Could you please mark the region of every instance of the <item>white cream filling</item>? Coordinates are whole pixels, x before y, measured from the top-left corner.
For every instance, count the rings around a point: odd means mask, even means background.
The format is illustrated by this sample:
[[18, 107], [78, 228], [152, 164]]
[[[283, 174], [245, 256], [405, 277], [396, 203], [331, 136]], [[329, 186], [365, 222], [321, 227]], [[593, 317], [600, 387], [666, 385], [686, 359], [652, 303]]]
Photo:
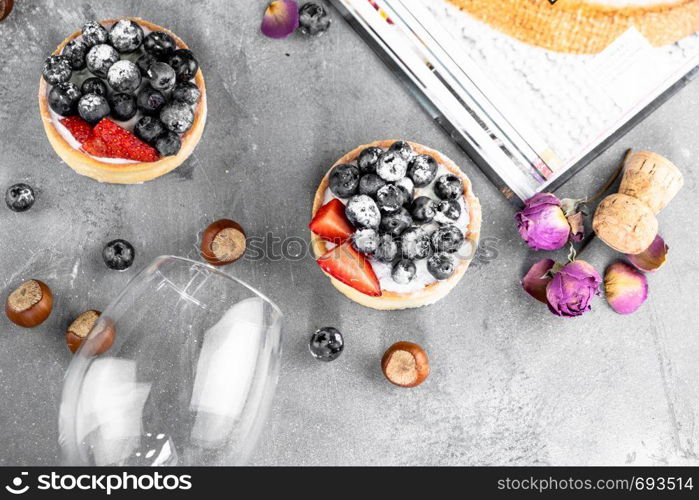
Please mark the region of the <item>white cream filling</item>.
[[[48, 106], [51, 121], [54, 127], [65, 141], [74, 149], [79, 150], [84, 154], [104, 163], [117, 164], [132, 164], [139, 162], [134, 160], [119, 158], [105, 158], [93, 156], [84, 151], [80, 143], [76, 140], [68, 129], [59, 122], [64, 117], [56, 113]], [[118, 121], [111, 117], [109, 118], [120, 126], [132, 132], [137, 122], [143, 115], [139, 110], [134, 117], [127, 121]], [[95, 76], [86, 69], [78, 71], [74, 71], [70, 80], [80, 86], [85, 79]], [[132, 53], [120, 54], [120, 59], [127, 59], [134, 62], [144, 53], [142, 47]], [[140, 24], [145, 36], [152, 32], [152, 29]], [[140, 90], [148, 81], [144, 78], [140, 87], [135, 94], [136, 96]], [[46, 94], [47, 99], [52, 86], [47, 85]], [[102, 25], [109, 30], [112, 24], [107, 23]], [[81, 34], [77, 39], [82, 40]], [[105, 85], [109, 86], [104, 78]], [[201, 99], [205, 99], [203, 93]]]
[[[406, 284], [399, 284], [392, 279], [392, 264], [381, 262], [373, 258], [369, 257], [371, 264], [380, 284], [382, 290], [400, 293], [416, 292], [437, 281], [427, 269], [427, 259], [415, 260], [416, 274], [413, 280]], [[421, 196], [427, 196], [438, 202], [439, 199], [434, 192], [434, 184], [437, 178], [450, 172], [444, 165], [439, 164], [435, 179], [430, 185], [423, 187], [416, 187], [414, 191], [414, 198]], [[453, 224], [460, 229], [465, 237], [468, 233], [469, 217], [469, 209], [462, 195], [458, 200], [461, 210], [461, 215]], [[469, 255], [471, 251], [471, 242], [467, 239], [458, 252], [453, 255], [458, 266], [459, 256]], [[419, 226], [431, 235], [439, 226], [433, 222]], [[328, 187], [325, 192], [324, 204], [336, 197]], [[328, 249], [333, 247], [332, 243], [325, 242]], [[346, 205], [348, 199], [339, 199]], [[351, 164], [356, 165], [356, 161]]]

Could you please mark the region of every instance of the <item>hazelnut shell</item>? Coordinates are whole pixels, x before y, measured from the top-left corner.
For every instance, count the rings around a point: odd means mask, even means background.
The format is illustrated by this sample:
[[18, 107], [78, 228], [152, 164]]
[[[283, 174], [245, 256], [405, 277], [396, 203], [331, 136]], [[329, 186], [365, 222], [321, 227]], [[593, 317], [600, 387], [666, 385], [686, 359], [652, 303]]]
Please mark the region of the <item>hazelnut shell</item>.
[[[92, 310], [88, 310], [79, 315], [70, 325], [66, 332], [66, 342], [71, 352], [75, 353], [85, 340], [101, 315], [101, 311]], [[103, 352], [111, 345], [111, 342], [100, 351]]]
[[430, 373], [430, 367], [428, 358], [426, 352], [418, 345], [410, 342], [402, 341], [394, 344], [384, 353], [381, 363], [382, 372], [390, 382], [398, 386], [408, 388], [417, 386], [424, 382]]
[[4, 0], [4, 2], [0, 2], [0, 21], [4, 20], [10, 13], [12, 11], [14, 2], [13, 0]]
[[[243, 229], [237, 222], [227, 219], [221, 219], [208, 226], [203, 232], [201, 246], [201, 251], [202, 255], [206, 261], [215, 266], [223, 266], [235, 262], [244, 255], [246, 247], [246, 235]], [[239, 240], [234, 242], [233, 253], [231, 257], [227, 258], [223, 258], [215, 252], [214, 246], [217, 236], [226, 229], [232, 229], [239, 234]]]
[[[43, 282], [36, 280], [29, 280], [24, 282], [8, 296], [5, 306], [5, 311], [7, 316], [12, 322], [21, 327], [30, 328], [38, 326], [48, 318], [52, 310], [53, 302], [52, 294], [48, 286]], [[32, 304], [25, 308], [19, 309], [22, 305], [16, 301], [23, 299], [23, 296], [17, 296], [14, 294], [24, 287], [26, 292], [31, 288], [35, 288], [33, 284], [38, 285], [38, 290], [40, 294], [40, 298]]]

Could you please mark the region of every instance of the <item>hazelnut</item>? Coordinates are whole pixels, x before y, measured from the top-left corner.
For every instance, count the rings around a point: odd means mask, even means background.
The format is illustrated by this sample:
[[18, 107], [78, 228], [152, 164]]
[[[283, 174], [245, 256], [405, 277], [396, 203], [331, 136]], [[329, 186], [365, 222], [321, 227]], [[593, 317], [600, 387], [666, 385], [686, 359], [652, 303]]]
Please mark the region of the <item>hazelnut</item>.
[[14, 0], [0, 0], [0, 21], [4, 20], [9, 14], [12, 11]]
[[383, 373], [390, 382], [401, 387], [414, 387], [420, 385], [428, 377], [430, 370], [429, 362], [426, 353], [419, 345], [409, 342], [402, 341], [394, 344], [384, 353], [381, 363]]
[[242, 257], [246, 249], [246, 236], [244, 231], [238, 223], [228, 219], [221, 219], [208, 226], [204, 232], [202, 237], [201, 248], [202, 255], [211, 265], [220, 266], [232, 263]]
[[[75, 353], [87, 338], [102, 313], [95, 310], [88, 310], [79, 315], [70, 325], [66, 332], [66, 341], [71, 352]], [[102, 334], [98, 334], [90, 342], [94, 354], [101, 354], [111, 347], [114, 339], [113, 328], [105, 328]]]
[[36, 280], [28, 280], [23, 283], [7, 297], [5, 307], [5, 311], [8, 318], [14, 323], [23, 327], [29, 328], [37, 326], [44, 322], [49, 316], [52, 310], [53, 301], [52, 294], [47, 285], [40, 281]]

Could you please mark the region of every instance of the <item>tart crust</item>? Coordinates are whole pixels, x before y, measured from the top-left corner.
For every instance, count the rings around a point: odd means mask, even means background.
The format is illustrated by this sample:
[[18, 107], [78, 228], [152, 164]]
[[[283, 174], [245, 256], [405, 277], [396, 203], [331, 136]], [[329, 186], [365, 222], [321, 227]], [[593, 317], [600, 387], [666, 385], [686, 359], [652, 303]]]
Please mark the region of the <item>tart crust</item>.
[[[473, 250], [471, 259], [465, 260], [460, 260], [454, 274], [446, 280], [438, 281], [425, 286], [421, 290], [410, 292], [398, 292], [382, 290], [382, 296], [374, 297], [364, 294], [328, 275], [333, 285], [342, 293], [353, 301], [367, 307], [379, 310], [395, 310], [419, 307], [432, 304], [444, 297], [459, 283], [469, 266], [479, 242], [481, 222], [481, 207], [478, 199], [474, 195], [471, 182], [468, 178], [452, 160], [437, 151], [417, 143], [409, 142], [414, 151], [419, 154], [426, 154], [432, 156], [436, 161], [462, 180], [464, 187], [464, 197], [469, 213], [469, 224], [465, 240], [471, 244]], [[322, 180], [315, 194], [312, 210], [312, 218], [325, 202], [325, 193], [328, 187], [329, 175], [333, 167], [341, 163], [349, 163], [356, 160], [361, 151], [368, 147], [374, 146], [386, 149], [397, 140], [382, 140], [360, 146], [342, 157], [330, 168]], [[314, 255], [318, 258], [330, 250], [325, 240], [311, 232], [311, 241]]]
[[[201, 67], [197, 72], [194, 80], [201, 93], [201, 98], [195, 109], [193, 126], [181, 136], [182, 145], [177, 155], [165, 157], [155, 162], [129, 163], [107, 163], [72, 147], [61, 135], [56, 128], [51, 117], [48, 104], [48, 84], [41, 78], [38, 95], [41, 118], [48, 139], [58, 156], [78, 173], [102, 182], [120, 184], [137, 184], [157, 178], [173, 170], [183, 163], [192, 153], [201, 138], [206, 122], [207, 109], [206, 88]], [[152, 31], [164, 31], [174, 38], [178, 48], [187, 49], [188, 47], [180, 38], [171, 31], [139, 18], [122, 18], [132, 20]], [[76, 31], [64, 40], [52, 55], [59, 54], [67, 43], [81, 35], [81, 31]], [[119, 20], [103, 20], [102, 24], [114, 23]]]

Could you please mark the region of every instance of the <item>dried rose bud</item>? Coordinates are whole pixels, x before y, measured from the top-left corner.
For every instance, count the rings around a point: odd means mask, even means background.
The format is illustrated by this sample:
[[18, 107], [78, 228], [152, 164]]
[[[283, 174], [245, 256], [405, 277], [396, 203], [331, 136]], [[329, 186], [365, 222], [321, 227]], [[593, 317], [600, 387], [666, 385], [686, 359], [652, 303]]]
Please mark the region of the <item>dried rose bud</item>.
[[519, 232], [524, 241], [532, 248], [539, 250], [556, 250], [565, 246], [569, 239], [571, 229], [567, 219], [562, 209], [560, 200], [554, 195], [550, 193], [539, 193], [525, 201], [525, 207], [515, 215], [518, 225]]
[[270, 3], [266, 9], [261, 27], [261, 32], [267, 37], [276, 39], [285, 38], [294, 32], [299, 27], [299, 10], [297, 2], [290, 0], [275, 0]]
[[648, 286], [646, 277], [643, 274], [624, 262], [616, 262], [608, 267], [606, 271], [604, 281], [606, 297], [609, 304], [613, 310], [620, 314], [630, 314], [636, 311], [645, 301], [648, 295]]
[[666, 263], [667, 255], [669, 247], [658, 234], [648, 248], [639, 254], [633, 255], [626, 255], [626, 257], [633, 266], [644, 272], [655, 272]]
[[569, 317], [579, 316], [591, 309], [590, 302], [593, 297], [600, 294], [600, 285], [602, 278], [592, 265], [582, 260], [578, 260], [570, 263], [561, 268], [553, 277], [546, 287], [546, 297], [550, 311], [558, 316]]

